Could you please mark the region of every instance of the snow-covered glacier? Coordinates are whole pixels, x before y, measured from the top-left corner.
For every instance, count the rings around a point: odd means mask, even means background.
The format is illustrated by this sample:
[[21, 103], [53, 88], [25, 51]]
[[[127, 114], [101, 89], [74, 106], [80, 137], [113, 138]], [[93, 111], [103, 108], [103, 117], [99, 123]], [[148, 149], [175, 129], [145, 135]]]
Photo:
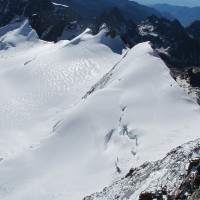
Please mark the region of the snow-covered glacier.
[[[61, 41], [55, 44], [39, 40], [35, 32], [31, 30], [27, 21], [20, 25], [9, 25], [0, 29], [0, 122], [0, 153], [1, 157], [0, 168], [0, 199], [9, 200], [33, 200], [37, 199], [48, 200], [79, 200], [108, 186], [126, 175], [131, 168], [138, 167], [147, 161], [155, 161], [162, 158], [172, 149], [187, 142], [198, 138], [200, 127], [200, 108], [192, 98], [184, 92], [170, 75], [170, 71], [164, 63], [153, 50], [149, 42], [141, 43], [131, 49], [127, 49], [119, 38], [112, 39], [106, 35], [106, 29], [102, 29], [99, 34], [93, 36], [89, 29], [71, 41]], [[11, 30], [5, 33], [5, 29]]]
[[[0, 33], [8, 32], [0, 37], [0, 59], [0, 111], [1, 109], [0, 118], [1, 123], [0, 125], [1, 149], [0, 154], [2, 158], [6, 157], [31, 146], [37, 145], [42, 139], [47, 137], [52, 131], [55, 124], [60, 118], [64, 109], [68, 108], [73, 104], [81, 99], [90, 88], [99, 79], [114, 65], [124, 56], [122, 51], [121, 54], [113, 53], [112, 49], [100, 42], [101, 38], [105, 43], [110, 41], [102, 39], [104, 32], [100, 33], [97, 37], [93, 37], [88, 30], [79, 37], [72, 41], [61, 41], [56, 44], [39, 40], [34, 30], [30, 29], [29, 23], [26, 21], [22, 24], [11, 24], [0, 29]], [[118, 42], [119, 47], [123, 51], [123, 43]]]

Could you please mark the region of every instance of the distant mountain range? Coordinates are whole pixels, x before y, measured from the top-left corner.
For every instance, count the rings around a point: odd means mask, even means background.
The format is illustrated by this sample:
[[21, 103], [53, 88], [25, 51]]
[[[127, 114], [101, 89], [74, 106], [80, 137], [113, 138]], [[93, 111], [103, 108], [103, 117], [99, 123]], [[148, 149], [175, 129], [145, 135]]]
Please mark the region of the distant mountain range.
[[193, 7], [193, 8], [182, 6], [176, 6], [165, 4], [156, 4], [152, 6], [152, 7], [163, 13], [168, 13], [178, 19], [184, 26], [188, 26], [190, 24], [194, 21], [196, 20], [200, 20], [200, 7]]
[[[120, 11], [126, 19], [131, 19], [134, 23], [138, 23], [143, 20], [147, 17], [153, 15], [160, 17], [167, 17], [156, 10], [156, 9], [141, 5], [135, 2], [126, 0], [125, 1], [121, 0], [113, 1], [115, 0], [97, 0], [92, 2], [88, 0], [54, 0], [53, 3], [49, 0], [31, 0], [27, 1], [19, 0], [13, 0], [12, 3], [8, 0], [4, 0], [0, 2], [0, 26], [4, 26], [12, 20], [18, 18], [18, 20], [23, 20], [27, 17], [29, 17], [32, 27], [37, 30], [38, 35], [42, 39], [50, 41], [57, 41], [57, 36], [61, 36], [64, 29], [81, 29], [82, 32], [86, 27], [92, 27], [97, 18], [103, 13], [108, 12], [114, 7], [120, 8]], [[72, 24], [68, 22], [77, 22]]]
[[136, 23], [138, 23], [142, 20], [151, 15], [155, 15], [161, 17], [168, 17], [168, 15], [163, 14], [155, 9], [150, 7], [145, 6], [133, 1], [125, 0], [96, 0], [91, 2], [91, 0], [53, 0], [53, 2], [60, 4], [67, 5], [74, 9], [75, 11], [79, 13], [85, 18], [90, 19], [94, 18], [98, 16], [103, 12], [104, 12], [108, 11], [114, 7], [120, 7], [120, 9], [122, 13], [125, 17], [130, 18]]
[[144, 6], [132, 1], [124, 0], [97, 0], [92, 2], [88, 0], [55, 0], [52, 2], [49, 0], [31, 0], [27, 1], [19, 0], [13, 0], [13, 4], [8, 0], [4, 0], [0, 5], [0, 25], [2, 26], [12, 21], [22, 21], [28, 17], [31, 27], [35, 29], [40, 39], [57, 42], [61, 39], [70, 40], [82, 33], [86, 28], [90, 28], [93, 34], [98, 34], [102, 27], [102, 26], [107, 27], [108, 35], [113, 38], [120, 36], [124, 43], [130, 48], [141, 42], [151, 41], [153, 47], [167, 64], [170, 67], [183, 68], [191, 66], [200, 66], [200, 59], [199, 55], [200, 49], [199, 37], [200, 33], [199, 25], [198, 21], [194, 23], [186, 29], [176, 20], [171, 21], [165, 18], [163, 14], [155, 9]]

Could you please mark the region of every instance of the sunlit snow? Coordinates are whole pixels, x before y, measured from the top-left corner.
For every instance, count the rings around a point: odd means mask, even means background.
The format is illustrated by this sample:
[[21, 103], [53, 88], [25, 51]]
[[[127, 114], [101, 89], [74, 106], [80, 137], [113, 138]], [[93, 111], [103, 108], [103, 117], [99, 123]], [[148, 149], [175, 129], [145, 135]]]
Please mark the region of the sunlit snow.
[[130, 50], [126, 50], [119, 37], [114, 39], [105, 36], [105, 30], [101, 31], [97, 36], [92, 36], [89, 29], [72, 41], [61, 41], [56, 44], [40, 41], [34, 31], [30, 29], [28, 22], [24, 22], [22, 26], [1, 36], [0, 67], [0, 144], [0, 154], [3, 159], [0, 163], [0, 199], [9, 200], [34, 200], [38, 199], [47, 200], [78, 200], [90, 194], [101, 190], [115, 180], [125, 175], [131, 167], [138, 166], [147, 161], [154, 161], [162, 158], [172, 148], [199, 137], [199, 129], [200, 111], [199, 107], [178, 85], [171, 76], [169, 70], [164, 63], [155, 53], [148, 42], [139, 44]]

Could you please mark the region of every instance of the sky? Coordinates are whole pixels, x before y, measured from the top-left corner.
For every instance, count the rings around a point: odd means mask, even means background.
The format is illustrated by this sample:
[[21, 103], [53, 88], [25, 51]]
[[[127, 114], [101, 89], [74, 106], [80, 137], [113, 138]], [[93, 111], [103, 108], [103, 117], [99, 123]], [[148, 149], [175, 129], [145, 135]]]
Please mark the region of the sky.
[[139, 3], [143, 4], [150, 5], [158, 3], [165, 3], [174, 5], [185, 6], [193, 7], [196, 6], [200, 6], [200, 0], [134, 0], [137, 1]]

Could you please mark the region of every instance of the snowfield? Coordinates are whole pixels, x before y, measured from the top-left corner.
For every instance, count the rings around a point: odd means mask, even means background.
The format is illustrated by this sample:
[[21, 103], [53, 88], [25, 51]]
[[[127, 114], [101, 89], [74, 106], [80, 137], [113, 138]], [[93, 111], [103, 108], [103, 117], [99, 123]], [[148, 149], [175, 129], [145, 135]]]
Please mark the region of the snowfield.
[[[0, 118], [0, 157], [4, 158], [8, 156], [38, 144], [42, 139], [47, 137], [52, 131], [55, 124], [60, 120], [63, 110], [66, 109], [76, 102], [79, 101], [95, 82], [101, 78], [110, 68], [121, 59], [123, 55], [115, 53], [107, 46], [98, 41], [104, 39], [103, 32], [94, 38], [90, 35], [88, 30], [78, 38], [73, 41], [62, 41], [56, 44], [40, 41], [37, 37], [35, 31], [30, 30], [28, 22], [26, 20], [20, 27], [9, 32], [0, 38], [0, 49], [3, 48], [0, 52], [0, 111], [1, 109]], [[0, 29], [0, 33], [7, 29], [11, 29], [14, 25]], [[123, 49], [122, 43], [118, 45]], [[94, 52], [98, 51], [98, 55]]]
[[29, 29], [29, 24], [25, 21], [23, 25], [1, 36], [0, 41], [0, 83], [0, 153], [3, 160], [0, 163], [0, 199], [9, 200], [78, 200], [102, 189], [125, 175], [131, 167], [137, 167], [147, 161], [155, 161], [164, 157], [167, 152], [181, 144], [198, 138], [200, 127], [200, 108], [191, 97], [186, 94], [172, 78], [169, 70], [161, 59], [155, 53], [148, 42], [139, 44], [130, 50], [126, 49], [118, 37], [114, 40], [104, 36], [107, 30], [102, 30], [98, 35], [92, 36], [89, 29], [72, 41], [62, 41], [56, 44], [40, 41], [34, 31]]

